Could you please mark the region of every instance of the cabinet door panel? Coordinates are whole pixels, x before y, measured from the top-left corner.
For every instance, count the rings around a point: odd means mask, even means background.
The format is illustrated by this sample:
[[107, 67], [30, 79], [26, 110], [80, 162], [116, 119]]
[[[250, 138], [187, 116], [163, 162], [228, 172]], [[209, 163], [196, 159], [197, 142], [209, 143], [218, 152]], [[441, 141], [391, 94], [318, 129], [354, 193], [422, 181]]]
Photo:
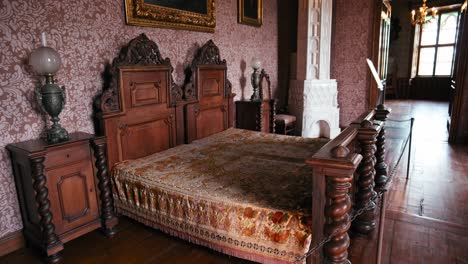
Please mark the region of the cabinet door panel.
[[98, 210], [96, 194], [94, 184], [94, 179], [91, 161], [85, 160], [81, 162], [51, 170], [47, 172], [48, 185], [54, 224], [58, 235], [63, 233], [92, 221], [98, 217]]

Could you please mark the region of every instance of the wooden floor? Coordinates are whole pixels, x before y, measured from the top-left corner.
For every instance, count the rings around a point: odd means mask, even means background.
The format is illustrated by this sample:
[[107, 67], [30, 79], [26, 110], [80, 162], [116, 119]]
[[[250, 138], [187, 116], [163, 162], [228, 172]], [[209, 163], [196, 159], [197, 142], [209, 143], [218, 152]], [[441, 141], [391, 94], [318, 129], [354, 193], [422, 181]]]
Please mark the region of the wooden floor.
[[390, 194], [390, 206], [389, 210], [403, 212], [443, 220], [462, 225], [468, 226], [468, 146], [457, 146], [449, 145], [447, 141], [448, 137], [446, 126], [448, 103], [436, 102], [398, 101], [390, 101], [388, 105], [393, 109], [390, 118], [407, 118], [411, 116], [415, 118], [412, 153], [411, 158], [410, 179], [406, 180], [403, 176], [407, 163], [405, 157], [393, 182]]
[[[447, 144], [448, 135], [446, 127], [448, 104], [443, 102], [397, 100], [387, 101], [387, 105], [393, 110], [389, 119], [402, 120], [414, 117], [413, 142], [409, 174], [409, 180], [406, 179], [407, 159], [407, 148], [390, 184], [384, 229], [382, 263], [468, 263], [468, 146], [454, 146]], [[377, 247], [375, 233], [373, 237], [353, 237], [350, 260], [354, 263], [375, 263]], [[387, 138], [388, 164], [395, 164], [403, 142], [397, 129], [388, 129]], [[397, 126], [397, 122], [388, 121], [388, 126]]]
[[[410, 172], [410, 179], [406, 181], [406, 155], [403, 159], [394, 176], [389, 193], [386, 213], [382, 263], [468, 263], [468, 188], [468, 147], [447, 145], [447, 134], [445, 124], [447, 108], [447, 103], [420, 101], [389, 101], [388, 105], [393, 109], [390, 119], [404, 119], [412, 116], [416, 118]], [[96, 231], [67, 243], [64, 252], [64, 263], [227, 263], [250, 263], [245, 261], [230, 257], [189, 243], [144, 226], [122, 216], [119, 226], [120, 232], [111, 241]], [[350, 259], [353, 263], [375, 263], [376, 255], [376, 234], [372, 237], [353, 237]], [[0, 263], [41, 263], [31, 250], [26, 248], [0, 258]], [[401, 147], [402, 141], [397, 135], [389, 132], [387, 138], [387, 148], [389, 156], [389, 163], [394, 163]]]

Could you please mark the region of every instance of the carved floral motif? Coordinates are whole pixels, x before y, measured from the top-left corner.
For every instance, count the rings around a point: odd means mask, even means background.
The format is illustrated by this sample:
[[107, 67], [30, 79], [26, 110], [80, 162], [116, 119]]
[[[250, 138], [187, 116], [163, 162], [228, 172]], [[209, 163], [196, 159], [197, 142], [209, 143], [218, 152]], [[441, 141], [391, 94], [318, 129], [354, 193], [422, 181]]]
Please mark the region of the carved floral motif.
[[[119, 69], [121, 66], [140, 65], [144, 66], [151, 65], [165, 65], [170, 66], [172, 75], [173, 69], [169, 58], [163, 59], [160, 53], [158, 45], [149, 39], [144, 33], [130, 41], [128, 45], [122, 48], [118, 56], [114, 59], [110, 70], [111, 80], [109, 86], [104, 88], [104, 90], [100, 98], [97, 99], [98, 109], [105, 113], [112, 112], [116, 112], [121, 110], [121, 100], [119, 90]], [[182, 93], [180, 87], [175, 84], [171, 75], [170, 79], [171, 83], [171, 102], [174, 104], [181, 99]]]
[[[197, 67], [201, 65], [221, 65], [226, 66], [226, 60], [222, 59], [221, 58], [219, 49], [213, 41], [214, 40], [209, 40], [199, 49], [194, 59], [188, 72], [189, 78], [189, 82], [184, 85], [184, 99], [189, 100], [196, 100], [197, 94], [195, 86], [196, 83], [195, 78], [195, 74], [193, 74], [197, 72]], [[230, 81], [226, 78], [225, 91], [225, 97], [230, 97], [232, 89], [232, 85]]]

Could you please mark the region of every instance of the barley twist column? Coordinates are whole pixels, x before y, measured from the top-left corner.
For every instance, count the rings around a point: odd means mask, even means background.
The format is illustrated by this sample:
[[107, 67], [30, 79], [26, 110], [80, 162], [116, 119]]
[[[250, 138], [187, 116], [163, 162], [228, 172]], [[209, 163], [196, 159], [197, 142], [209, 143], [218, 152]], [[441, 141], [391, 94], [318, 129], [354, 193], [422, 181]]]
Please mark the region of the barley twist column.
[[97, 177], [99, 181], [98, 186], [100, 190], [101, 211], [101, 215], [102, 229], [106, 236], [111, 237], [116, 234], [115, 226], [118, 221], [114, 213], [114, 207], [110, 181], [108, 174], [106, 154], [106, 140], [103, 136], [92, 140], [92, 145], [94, 149], [94, 153], [96, 160], [95, 164], [97, 169]]
[[325, 214], [328, 219], [327, 223], [325, 226], [325, 237], [337, 232], [334, 237], [324, 246], [324, 254], [328, 262], [326, 263], [346, 263], [348, 255], [348, 248], [350, 244], [350, 239], [348, 233], [351, 224], [350, 219], [349, 212], [351, 208], [351, 201], [348, 194], [352, 185], [351, 183], [353, 179], [352, 175], [349, 177], [327, 177], [327, 184], [326, 195], [329, 201], [325, 208]]
[[255, 114], [256, 126], [255, 130], [261, 132], [262, 130], [262, 125], [263, 119], [262, 114], [263, 110], [263, 106], [262, 102], [259, 102], [256, 104], [257, 110]]
[[[375, 167], [376, 171], [375, 182], [375, 189], [377, 190], [382, 187], [386, 184], [388, 179], [387, 175], [388, 173], [387, 169], [388, 169], [387, 165], [385, 162], [385, 126], [383, 126], [377, 138], [377, 150], [375, 155], [377, 160]], [[380, 121], [385, 122], [390, 112], [390, 110], [383, 105], [379, 105], [376, 110], [376, 114], [375, 119]]]
[[50, 202], [48, 196], [48, 192], [46, 176], [44, 174], [44, 167], [43, 163], [45, 159], [44, 155], [30, 158], [32, 170], [33, 186], [36, 194], [35, 199], [38, 206], [38, 212], [40, 219], [40, 225], [44, 243], [44, 247], [47, 257], [47, 262], [51, 263], [55, 263], [60, 261], [62, 257], [58, 252], [63, 249], [63, 245], [55, 232], [55, 227], [52, 221], [53, 217], [50, 208]]
[[357, 191], [355, 195], [355, 211], [365, 207], [368, 207], [362, 215], [358, 216], [352, 226], [352, 229], [362, 234], [367, 234], [374, 230], [376, 226], [375, 216], [376, 217], [375, 209], [376, 205], [371, 199], [377, 195], [374, 189], [374, 183], [376, 158], [374, 156], [377, 149], [376, 144], [378, 132], [371, 121], [365, 119], [361, 124], [358, 134], [358, 140], [363, 158], [357, 170], [358, 174], [357, 183]]

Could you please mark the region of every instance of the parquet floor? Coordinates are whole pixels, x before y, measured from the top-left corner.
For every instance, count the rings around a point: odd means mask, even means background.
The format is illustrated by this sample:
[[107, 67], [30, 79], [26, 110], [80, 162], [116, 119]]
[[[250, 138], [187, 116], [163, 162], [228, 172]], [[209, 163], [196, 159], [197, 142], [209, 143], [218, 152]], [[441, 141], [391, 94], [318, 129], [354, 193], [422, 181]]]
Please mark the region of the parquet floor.
[[[390, 185], [384, 228], [382, 263], [439, 263], [443, 264], [460, 263], [468, 263], [468, 146], [452, 146], [447, 143], [448, 136], [446, 125], [448, 104], [443, 102], [399, 100], [391, 100], [386, 103], [393, 110], [389, 118], [401, 120], [414, 117], [413, 141], [409, 180], [406, 179], [407, 149]], [[375, 234], [372, 238], [360, 237], [353, 237], [350, 260], [354, 263], [375, 263], [377, 246]], [[387, 134], [387, 155], [389, 164], [395, 163], [403, 141], [396, 131], [390, 130]], [[388, 122], [390, 126], [396, 123]]]
[[[405, 180], [406, 172], [406, 155], [403, 159], [394, 177], [389, 194], [385, 222], [382, 263], [440, 263], [444, 264], [459, 263], [468, 263], [468, 146], [452, 146], [447, 143], [446, 121], [447, 103], [421, 101], [387, 101], [392, 110], [391, 119], [404, 119], [412, 116], [416, 118], [409, 180]], [[113, 240], [109, 240], [96, 231], [65, 244], [64, 263], [218, 263], [222, 264], [235, 263], [250, 263], [245, 261], [227, 256], [164, 234], [156, 230], [147, 227], [122, 216], [119, 226], [120, 231]], [[350, 259], [353, 263], [376, 263], [376, 235], [371, 237], [353, 237]], [[0, 263], [41, 263], [31, 250], [26, 248], [0, 258]], [[393, 163], [402, 143], [401, 139], [389, 132], [387, 138], [387, 146], [389, 163]]]
[[[448, 135], [446, 126], [448, 103], [438, 102], [416, 101], [389, 101], [388, 105], [393, 109], [390, 118], [407, 118], [411, 116], [415, 118], [412, 153], [411, 157], [410, 176], [409, 181], [402, 177], [407, 164], [405, 156], [400, 165], [397, 175], [392, 184], [392, 190], [390, 194], [390, 205], [389, 210], [396, 211], [438, 219], [462, 225], [468, 226], [468, 169], [468, 146], [454, 146], [447, 143]], [[389, 138], [389, 144], [393, 139]]]

